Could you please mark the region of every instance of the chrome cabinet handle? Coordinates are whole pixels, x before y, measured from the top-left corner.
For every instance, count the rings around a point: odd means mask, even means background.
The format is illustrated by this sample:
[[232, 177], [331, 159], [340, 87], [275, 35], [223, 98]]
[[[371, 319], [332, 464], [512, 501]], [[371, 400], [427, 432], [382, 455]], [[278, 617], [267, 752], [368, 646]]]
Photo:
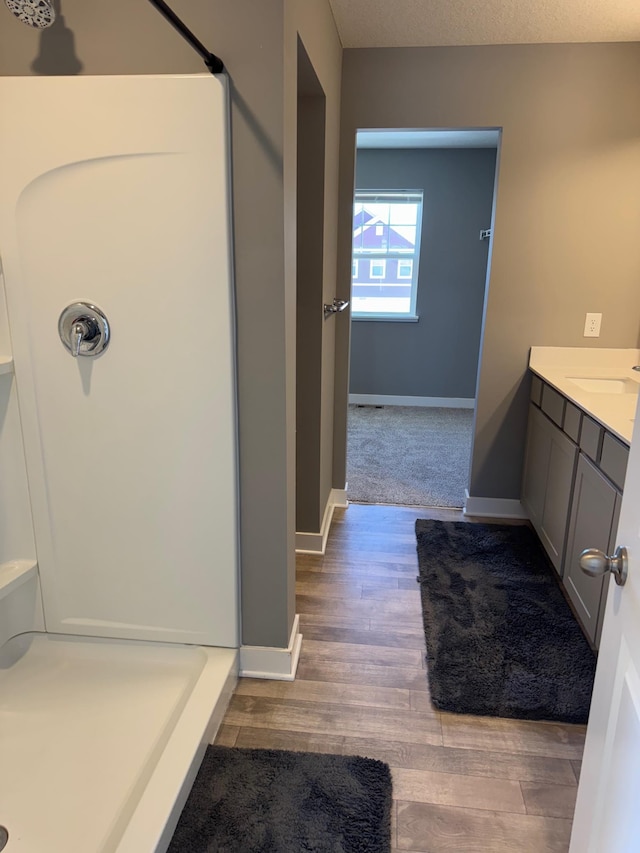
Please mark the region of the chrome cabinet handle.
[[586, 549], [580, 554], [579, 561], [580, 568], [588, 575], [592, 577], [598, 577], [610, 572], [614, 577], [617, 584], [623, 586], [626, 582], [628, 574], [628, 556], [626, 546], [618, 546], [613, 556], [608, 556], [602, 551], [598, 549]]
[[74, 358], [81, 356], [97, 356], [105, 350], [110, 340], [110, 328], [109, 323], [103, 311], [93, 304], [82, 302], [70, 304], [61, 314], [58, 323], [58, 329], [61, 341]]

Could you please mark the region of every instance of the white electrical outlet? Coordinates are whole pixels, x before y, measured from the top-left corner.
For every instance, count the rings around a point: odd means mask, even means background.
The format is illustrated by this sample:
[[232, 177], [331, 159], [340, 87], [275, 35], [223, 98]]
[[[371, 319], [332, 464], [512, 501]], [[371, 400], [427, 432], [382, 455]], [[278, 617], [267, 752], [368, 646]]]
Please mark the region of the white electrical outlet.
[[600, 337], [600, 332], [602, 317], [602, 313], [587, 313], [586, 316], [584, 331], [584, 337]]

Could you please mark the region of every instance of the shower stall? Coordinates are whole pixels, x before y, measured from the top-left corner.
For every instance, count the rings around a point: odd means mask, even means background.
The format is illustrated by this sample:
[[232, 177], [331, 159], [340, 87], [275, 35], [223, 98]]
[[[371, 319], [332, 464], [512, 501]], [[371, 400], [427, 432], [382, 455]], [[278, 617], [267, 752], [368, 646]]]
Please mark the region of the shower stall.
[[226, 78], [204, 75], [0, 78], [0, 259], [0, 767], [0, 850], [39, 853], [43, 850], [147, 852], [165, 850], [205, 748], [219, 723], [236, 677], [239, 640], [237, 457]]

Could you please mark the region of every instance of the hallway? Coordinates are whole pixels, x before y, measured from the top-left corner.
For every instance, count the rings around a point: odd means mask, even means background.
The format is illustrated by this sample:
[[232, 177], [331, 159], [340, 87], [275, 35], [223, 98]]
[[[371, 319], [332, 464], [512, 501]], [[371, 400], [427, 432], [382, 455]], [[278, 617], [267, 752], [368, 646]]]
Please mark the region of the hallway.
[[241, 679], [216, 740], [223, 745], [359, 754], [389, 762], [395, 783], [391, 851], [492, 853], [567, 853], [585, 727], [465, 716], [439, 712], [430, 705], [426, 676], [414, 530], [416, 517], [464, 521], [460, 511], [398, 507], [353, 505], [336, 513], [325, 557], [297, 555], [297, 606], [304, 638], [296, 682]]

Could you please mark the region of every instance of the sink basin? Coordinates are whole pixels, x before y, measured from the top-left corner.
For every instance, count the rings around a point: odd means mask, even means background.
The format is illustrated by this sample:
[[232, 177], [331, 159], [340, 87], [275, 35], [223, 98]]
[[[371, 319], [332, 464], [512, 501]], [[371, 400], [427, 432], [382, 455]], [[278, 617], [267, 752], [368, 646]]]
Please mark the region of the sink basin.
[[632, 379], [621, 377], [596, 378], [590, 377], [569, 376], [568, 379], [584, 391], [595, 393], [618, 394], [637, 394], [640, 388], [640, 384]]

